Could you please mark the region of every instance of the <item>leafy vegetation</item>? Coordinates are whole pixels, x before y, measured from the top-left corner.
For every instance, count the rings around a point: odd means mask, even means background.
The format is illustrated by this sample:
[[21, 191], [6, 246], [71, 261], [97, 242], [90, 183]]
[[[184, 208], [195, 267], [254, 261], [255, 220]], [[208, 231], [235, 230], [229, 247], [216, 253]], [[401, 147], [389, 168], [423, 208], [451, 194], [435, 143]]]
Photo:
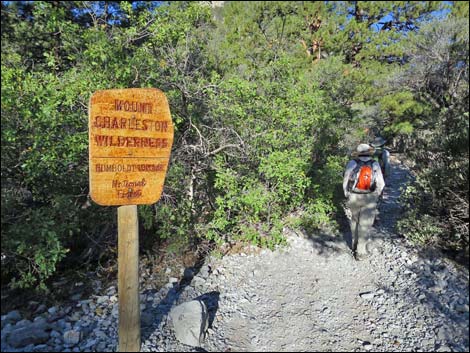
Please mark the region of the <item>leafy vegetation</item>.
[[414, 162], [418, 180], [406, 194], [410, 208], [400, 225], [401, 232], [412, 240], [457, 249], [468, 248], [468, 2], [391, 1], [363, 2], [225, 2], [222, 8], [212, 8], [208, 2], [2, 2], [2, 83], [1, 88], [2, 132], [1, 178], [2, 282], [16, 288], [45, 287], [49, 276], [75, 263], [93, 264], [105, 255], [104, 249], [115, 241], [116, 213], [114, 208], [97, 206], [88, 199], [87, 99], [95, 90], [128, 87], [157, 87], [164, 91], [169, 99], [175, 130], [175, 141], [162, 200], [155, 205], [138, 207], [142, 230], [148, 243], [169, 239], [183, 247], [207, 240], [214, 244], [241, 241], [269, 247], [284, 243], [282, 228], [287, 225], [314, 230], [326, 227], [335, 229], [334, 216], [340, 206], [342, 173], [350, 148], [381, 131], [398, 151], [405, 151]]

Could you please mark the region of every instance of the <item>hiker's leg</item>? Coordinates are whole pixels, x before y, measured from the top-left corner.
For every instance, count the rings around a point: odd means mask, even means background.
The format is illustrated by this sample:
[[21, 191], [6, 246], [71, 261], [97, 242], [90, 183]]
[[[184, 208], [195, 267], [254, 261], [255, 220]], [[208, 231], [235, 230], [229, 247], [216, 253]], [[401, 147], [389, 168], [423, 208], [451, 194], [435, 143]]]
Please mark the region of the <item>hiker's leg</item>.
[[359, 240], [358, 249], [358, 253], [363, 254], [367, 253], [366, 248], [369, 238], [370, 232], [376, 215], [377, 199], [377, 195], [373, 194], [360, 195], [363, 197], [363, 202], [360, 215], [358, 230], [358, 236]]
[[358, 239], [358, 231], [360, 212], [360, 205], [358, 205], [357, 195], [355, 194], [350, 194], [347, 204], [348, 207], [351, 213], [350, 225], [351, 227], [351, 237], [352, 235], [351, 244], [351, 249], [354, 253], [357, 249]]

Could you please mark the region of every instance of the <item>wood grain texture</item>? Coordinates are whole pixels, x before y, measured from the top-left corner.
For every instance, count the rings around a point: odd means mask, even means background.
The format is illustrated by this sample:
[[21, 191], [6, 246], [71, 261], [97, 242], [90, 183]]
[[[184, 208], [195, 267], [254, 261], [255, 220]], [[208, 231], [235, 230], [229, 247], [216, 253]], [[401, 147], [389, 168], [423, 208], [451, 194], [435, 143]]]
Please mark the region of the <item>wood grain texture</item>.
[[118, 286], [119, 308], [119, 352], [139, 352], [141, 343], [140, 324], [140, 316], [139, 275], [138, 271], [139, 255], [138, 220], [136, 205], [122, 206], [118, 208]]
[[168, 102], [164, 93], [157, 89], [151, 88], [133, 88], [96, 91], [89, 100], [89, 173], [91, 198], [100, 205], [125, 205], [152, 204], [159, 200], [162, 192], [172, 146], [174, 130], [171, 118]]

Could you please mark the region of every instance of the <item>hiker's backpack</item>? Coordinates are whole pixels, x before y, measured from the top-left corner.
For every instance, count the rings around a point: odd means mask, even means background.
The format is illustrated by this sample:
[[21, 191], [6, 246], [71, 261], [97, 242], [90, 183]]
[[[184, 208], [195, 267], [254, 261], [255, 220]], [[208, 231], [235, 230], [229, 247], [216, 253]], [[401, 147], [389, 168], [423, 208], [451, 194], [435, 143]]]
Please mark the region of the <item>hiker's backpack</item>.
[[376, 185], [376, 178], [373, 166], [374, 160], [364, 161], [357, 159], [355, 168], [353, 170], [350, 175], [348, 186], [350, 191], [354, 193], [370, 193], [375, 191]]

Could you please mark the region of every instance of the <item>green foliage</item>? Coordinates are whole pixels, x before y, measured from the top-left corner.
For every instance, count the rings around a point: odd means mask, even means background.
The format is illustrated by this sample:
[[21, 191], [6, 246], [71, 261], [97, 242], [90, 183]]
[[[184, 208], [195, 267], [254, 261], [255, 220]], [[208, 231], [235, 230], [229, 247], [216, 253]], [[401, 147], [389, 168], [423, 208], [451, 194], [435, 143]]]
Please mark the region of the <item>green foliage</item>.
[[430, 189], [422, 183], [418, 183], [418, 187], [410, 185], [403, 191], [401, 198], [406, 211], [404, 216], [397, 224], [397, 230], [408, 239], [412, 242], [422, 245], [434, 244], [438, 243], [440, 237], [445, 231], [443, 225], [439, 223], [438, 216], [423, 212], [425, 200], [430, 198]]
[[[399, 82], [401, 90], [405, 89], [413, 94], [412, 98], [422, 109], [408, 111], [407, 123], [404, 121], [398, 124], [413, 125], [413, 129], [402, 129], [393, 131], [401, 135], [406, 152], [416, 164], [417, 181], [415, 187], [418, 192], [412, 193], [412, 205], [405, 219], [407, 233], [417, 237], [421, 223], [417, 222], [428, 214], [433, 220], [426, 218], [425, 222], [429, 221], [429, 229], [426, 227], [426, 236], [439, 234], [437, 243], [443, 247], [455, 250], [468, 250], [469, 239], [468, 226], [468, 162], [469, 158], [468, 143], [468, 72], [469, 68], [468, 55], [468, 18], [451, 18], [446, 20], [430, 23], [424, 26], [420, 32], [411, 37], [405, 48], [410, 56], [410, 65], [404, 67], [402, 72], [392, 78], [394, 87]], [[407, 139], [402, 138], [404, 133], [409, 135]], [[416, 217], [417, 223], [412, 222]]]
[[414, 211], [398, 222], [397, 227], [398, 231], [412, 242], [421, 245], [428, 245], [432, 243], [436, 243], [438, 238], [442, 233], [442, 227], [435, 218], [427, 214], [418, 214]]
[[288, 151], [276, 151], [265, 157], [261, 158], [259, 171], [264, 178], [266, 183], [269, 185], [269, 189], [277, 194], [277, 198], [281, 204], [286, 205], [292, 204], [297, 206], [301, 204], [306, 189], [309, 185], [310, 181], [305, 174], [308, 167], [307, 160], [300, 158], [298, 151], [294, 150]]
[[326, 200], [318, 198], [316, 199], [310, 200], [305, 204], [304, 209], [301, 215], [297, 221], [292, 225], [295, 227], [301, 227], [309, 233], [315, 233], [321, 230], [330, 230], [334, 231], [337, 229], [337, 225], [332, 221], [332, 216], [335, 211], [335, 207], [330, 200]]
[[[2, 279], [18, 287], [45, 285], [54, 272], [75, 263], [93, 265], [116, 231], [114, 209], [99, 207], [88, 200], [87, 110], [89, 97], [95, 90], [125, 87], [156, 87], [162, 89], [169, 99], [175, 130], [175, 140], [162, 199], [157, 204], [138, 207], [143, 231], [148, 242], [169, 240], [176, 250], [205, 238], [219, 245], [226, 241], [244, 241], [271, 248], [285, 241], [281, 232], [292, 214], [298, 214], [296, 225], [314, 232], [323, 227], [334, 227], [333, 218], [340, 202], [342, 173], [349, 149], [368, 138], [371, 130], [383, 131], [398, 147], [407, 148], [419, 167], [422, 192], [413, 194], [413, 203], [432, 206], [424, 213], [411, 214], [401, 228], [412, 238], [433, 241], [434, 237], [460, 248], [468, 244], [468, 213], [464, 212], [468, 189], [468, 4], [424, 1], [332, 2], [226, 2], [216, 14], [206, 2], [105, 2], [36, 2], [2, 2], [2, 54], [1, 58], [2, 144]], [[412, 219], [432, 225], [420, 234], [414, 234]], [[448, 20], [426, 24], [446, 9], [451, 8]]]

